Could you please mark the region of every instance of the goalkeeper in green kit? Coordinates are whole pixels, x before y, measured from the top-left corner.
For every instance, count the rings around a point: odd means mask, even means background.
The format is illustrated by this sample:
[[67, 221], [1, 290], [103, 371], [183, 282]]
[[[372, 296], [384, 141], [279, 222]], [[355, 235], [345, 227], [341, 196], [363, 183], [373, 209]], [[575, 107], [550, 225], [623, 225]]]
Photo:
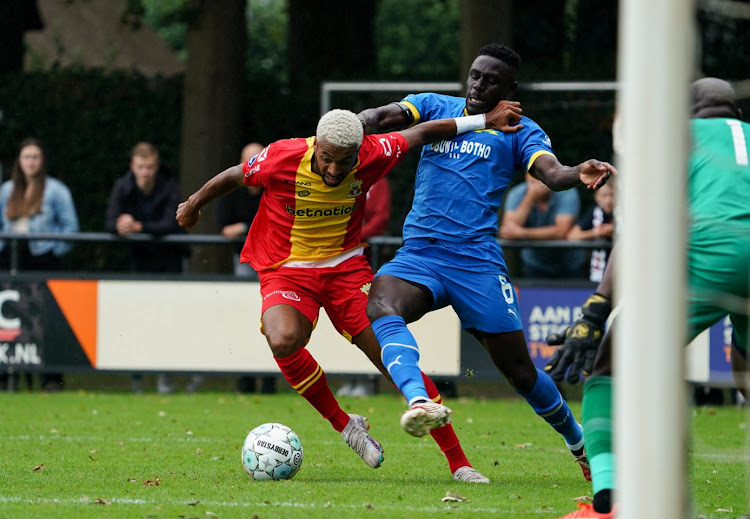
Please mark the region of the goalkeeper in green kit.
[[[728, 314], [733, 325], [735, 338], [732, 354], [732, 366], [739, 390], [747, 398], [746, 358], [748, 345], [748, 314], [738, 308], [747, 308], [750, 295], [750, 153], [750, 125], [741, 121], [741, 111], [737, 108], [733, 89], [728, 82], [715, 78], [704, 78], [692, 83], [691, 150], [688, 175], [689, 236], [687, 245], [689, 294], [688, 298], [688, 342]], [[579, 509], [559, 519], [609, 519], [614, 517], [615, 461], [612, 446], [612, 370], [613, 346], [610, 328], [604, 333], [605, 323], [610, 313], [617, 256], [616, 247], [612, 252], [602, 280], [596, 291], [583, 306], [582, 317], [561, 334], [552, 334], [546, 339], [550, 345], [561, 344], [545, 368], [554, 381], [578, 382], [581, 372], [590, 376], [585, 382], [582, 409], [584, 435], [591, 469], [594, 499], [592, 504], [580, 504]]]

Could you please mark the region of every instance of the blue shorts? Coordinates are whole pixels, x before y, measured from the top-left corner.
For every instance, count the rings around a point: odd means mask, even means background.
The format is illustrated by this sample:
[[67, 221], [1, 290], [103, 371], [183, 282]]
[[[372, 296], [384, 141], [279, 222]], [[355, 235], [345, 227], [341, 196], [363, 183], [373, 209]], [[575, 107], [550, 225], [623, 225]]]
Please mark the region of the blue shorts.
[[382, 266], [375, 276], [388, 275], [426, 286], [431, 292], [434, 299], [433, 311], [451, 305], [458, 316], [464, 329], [472, 329], [487, 333], [501, 333], [522, 330], [517, 294], [510, 281], [500, 246], [495, 240], [476, 243], [456, 243], [442, 240], [410, 239], [397, 252], [395, 258]]

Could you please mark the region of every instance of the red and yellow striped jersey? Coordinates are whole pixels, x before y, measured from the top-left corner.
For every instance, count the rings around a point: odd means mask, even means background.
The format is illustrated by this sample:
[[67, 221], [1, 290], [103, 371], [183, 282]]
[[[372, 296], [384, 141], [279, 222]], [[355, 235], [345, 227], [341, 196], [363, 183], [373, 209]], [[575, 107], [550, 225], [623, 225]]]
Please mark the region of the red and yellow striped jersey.
[[244, 184], [264, 188], [259, 210], [252, 223], [241, 254], [241, 261], [248, 262], [257, 270], [273, 269], [291, 261], [319, 261], [334, 257], [352, 250], [361, 245], [361, 231], [367, 191], [402, 159], [408, 149], [407, 142], [401, 134], [394, 132], [380, 135], [365, 135], [358, 154], [358, 160], [346, 178], [336, 187], [326, 186], [321, 176], [312, 171], [313, 147], [314, 138], [280, 140], [269, 145], [243, 165]]

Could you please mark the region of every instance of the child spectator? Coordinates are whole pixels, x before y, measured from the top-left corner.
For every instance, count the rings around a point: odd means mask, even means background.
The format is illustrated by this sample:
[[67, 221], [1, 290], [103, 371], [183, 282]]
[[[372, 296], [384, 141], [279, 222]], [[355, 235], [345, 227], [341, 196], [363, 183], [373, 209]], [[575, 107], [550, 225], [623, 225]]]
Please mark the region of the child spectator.
[[[608, 183], [594, 193], [595, 204], [578, 222], [570, 231], [567, 236], [567, 240], [598, 240], [605, 239], [611, 242], [614, 234], [614, 220], [613, 213], [616, 201], [614, 179], [611, 179]], [[589, 279], [594, 282], [600, 282], [608, 259], [609, 249], [594, 249], [591, 253]]]

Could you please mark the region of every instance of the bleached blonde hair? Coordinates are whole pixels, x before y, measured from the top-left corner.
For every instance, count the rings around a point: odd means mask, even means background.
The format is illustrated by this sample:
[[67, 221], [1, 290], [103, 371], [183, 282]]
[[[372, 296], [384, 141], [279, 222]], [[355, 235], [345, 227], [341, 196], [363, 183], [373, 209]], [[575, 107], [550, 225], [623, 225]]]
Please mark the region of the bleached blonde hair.
[[359, 148], [362, 142], [363, 136], [363, 127], [361, 122], [353, 112], [347, 110], [335, 109], [328, 112], [321, 117], [318, 123], [316, 133], [317, 140], [324, 139], [329, 143], [334, 146], [342, 148]]

